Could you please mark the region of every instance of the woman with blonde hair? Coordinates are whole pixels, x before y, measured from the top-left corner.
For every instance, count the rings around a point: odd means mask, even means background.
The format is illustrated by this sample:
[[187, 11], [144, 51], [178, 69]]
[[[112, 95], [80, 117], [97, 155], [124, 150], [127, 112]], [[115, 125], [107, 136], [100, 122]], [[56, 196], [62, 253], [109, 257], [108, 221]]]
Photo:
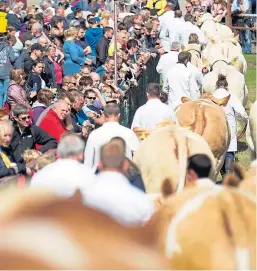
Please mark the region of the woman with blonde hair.
[[106, 10], [105, 10], [101, 13], [100, 17], [101, 17], [100, 25], [103, 27], [110, 26], [109, 24], [110, 16], [110, 12]]
[[83, 50], [80, 46], [76, 45], [75, 40], [77, 36], [78, 31], [79, 30], [74, 27], [70, 27], [70, 28], [64, 31], [65, 41], [63, 46], [65, 59], [63, 69], [64, 75], [72, 75], [81, 71], [81, 67], [84, 65], [87, 60], [84, 54]]
[[25, 73], [23, 69], [12, 69], [10, 78], [11, 80], [10, 84], [7, 91], [7, 99], [10, 106], [10, 110], [12, 111], [12, 110], [16, 104], [23, 104], [29, 107], [29, 103], [26, 92], [25, 91], [23, 87], [25, 83], [26, 74]]

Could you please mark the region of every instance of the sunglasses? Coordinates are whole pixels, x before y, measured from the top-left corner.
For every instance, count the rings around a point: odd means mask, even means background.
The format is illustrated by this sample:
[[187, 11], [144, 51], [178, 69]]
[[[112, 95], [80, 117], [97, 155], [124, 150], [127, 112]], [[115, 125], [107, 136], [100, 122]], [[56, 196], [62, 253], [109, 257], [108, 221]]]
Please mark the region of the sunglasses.
[[29, 116], [25, 116], [19, 119], [23, 120], [21, 121], [30, 120], [31, 117]]
[[95, 97], [87, 97], [88, 99], [95, 100], [97, 98]]

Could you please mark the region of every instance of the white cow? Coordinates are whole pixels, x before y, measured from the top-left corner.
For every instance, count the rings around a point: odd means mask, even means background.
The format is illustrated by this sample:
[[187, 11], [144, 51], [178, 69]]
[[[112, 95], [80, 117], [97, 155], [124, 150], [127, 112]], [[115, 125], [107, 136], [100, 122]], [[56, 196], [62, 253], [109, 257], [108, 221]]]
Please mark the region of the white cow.
[[256, 100], [252, 106], [251, 106], [248, 123], [246, 133], [246, 141], [251, 151], [251, 153], [252, 159], [256, 158], [257, 145], [256, 144], [256, 139], [257, 133], [256, 135], [257, 123], [257, 102]]
[[211, 63], [212, 71], [205, 75], [203, 81], [203, 91], [207, 93], [213, 93], [216, 89], [216, 83], [218, 79], [218, 75], [221, 73], [225, 75], [226, 75], [228, 84], [228, 90], [232, 93], [240, 100], [243, 105], [246, 105], [248, 97], [248, 90], [245, 82], [244, 75], [238, 71], [235, 67], [228, 64], [226, 60], [221, 58], [220, 60], [216, 61], [213, 63]]

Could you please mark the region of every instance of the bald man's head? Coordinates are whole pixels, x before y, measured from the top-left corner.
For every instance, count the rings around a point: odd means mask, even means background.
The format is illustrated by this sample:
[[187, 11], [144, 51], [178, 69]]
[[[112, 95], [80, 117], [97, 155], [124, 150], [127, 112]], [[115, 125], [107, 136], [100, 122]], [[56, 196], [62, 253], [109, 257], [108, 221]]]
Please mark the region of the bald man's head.
[[64, 100], [58, 100], [54, 105], [53, 109], [56, 113], [59, 119], [62, 120], [66, 119], [67, 115], [68, 117], [69, 111], [69, 107], [68, 103]]
[[175, 18], [181, 18], [182, 16], [182, 11], [180, 10], [176, 10], [175, 13]]
[[13, 132], [13, 128], [11, 124], [8, 120], [4, 120], [0, 121], [0, 146], [3, 147], [8, 147], [11, 141]]

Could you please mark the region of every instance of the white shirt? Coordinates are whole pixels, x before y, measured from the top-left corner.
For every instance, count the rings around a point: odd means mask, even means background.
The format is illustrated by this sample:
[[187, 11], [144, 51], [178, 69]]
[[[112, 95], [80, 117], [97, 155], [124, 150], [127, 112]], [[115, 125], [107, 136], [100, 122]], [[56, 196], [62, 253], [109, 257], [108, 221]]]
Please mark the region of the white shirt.
[[174, 11], [166, 11], [163, 15], [158, 18], [160, 23], [159, 30], [159, 37], [165, 50], [169, 51], [170, 47], [168, 40], [169, 41], [167, 26], [172, 23], [172, 22], [174, 18]]
[[152, 202], [147, 195], [137, 188], [132, 186], [124, 175], [118, 172], [110, 172], [102, 172], [97, 175], [95, 181], [88, 186], [82, 193], [84, 197], [84, 203], [89, 206], [98, 210], [108, 215], [113, 218], [120, 223], [128, 226], [136, 226], [141, 225], [148, 221], [151, 217], [154, 211], [154, 207]]
[[137, 137], [133, 131], [121, 125], [117, 122], [106, 122], [99, 128], [95, 130], [89, 135], [85, 150], [85, 156], [84, 163], [95, 171], [98, 165], [100, 158], [100, 149], [103, 145], [107, 143], [114, 137], [120, 137], [125, 140], [126, 144], [126, 156], [131, 159], [132, 157], [132, 152], [136, 151], [138, 147], [139, 143]]
[[170, 44], [171, 44], [175, 41], [182, 43], [181, 42], [181, 35], [183, 27], [185, 23], [181, 18], [174, 18], [172, 22], [168, 25], [167, 26], [167, 30]]
[[195, 66], [189, 62], [187, 63], [187, 67], [190, 71], [192, 76], [192, 84], [191, 95], [192, 99], [198, 99], [200, 98], [203, 81], [203, 75], [200, 69]]
[[161, 56], [157, 66], [156, 69], [157, 72], [162, 74], [162, 78], [163, 82], [165, 82], [167, 73], [170, 68], [175, 65], [178, 61], [178, 56], [179, 52], [175, 51], [171, 51], [167, 53], [162, 55]]
[[79, 189], [84, 189], [94, 180], [95, 176], [89, 168], [85, 165], [74, 160], [68, 159], [60, 159], [48, 165], [39, 171], [32, 177], [31, 182], [31, 187], [40, 187], [49, 189], [57, 194], [57, 195], [65, 197], [69, 197], [73, 196], [75, 192]]
[[192, 76], [190, 71], [186, 66], [186, 65], [179, 63], [178, 63], [174, 66], [168, 71], [166, 80], [163, 87], [163, 90], [168, 93], [169, 97], [169, 102], [172, 106], [174, 108], [182, 103], [181, 100], [182, 97], [187, 97], [191, 99], [192, 80], [191, 78]]
[[199, 38], [199, 42], [202, 44], [207, 44], [207, 41], [203, 32], [199, 27], [195, 25], [190, 22], [185, 22], [181, 30], [181, 35], [182, 39], [181, 42], [184, 46], [188, 45], [188, 41], [190, 34], [194, 33], [197, 34], [198, 38]]
[[218, 89], [212, 94], [216, 99], [221, 99], [228, 96], [228, 94], [230, 94], [230, 98], [226, 106], [222, 106], [225, 111], [229, 127], [230, 127], [231, 137], [231, 141], [228, 150], [228, 152], [233, 152], [237, 151], [237, 122], [236, 117], [241, 117], [244, 121], [246, 124], [248, 120], [248, 116], [243, 106], [237, 98], [236, 96], [235, 96], [230, 92], [224, 89]]
[[154, 129], [156, 125], [162, 121], [167, 120], [175, 121], [176, 120], [174, 111], [167, 105], [163, 103], [159, 99], [155, 98], [157, 99], [149, 99], [146, 104], [138, 108], [134, 116], [134, 118], [132, 124], [131, 129], [138, 127], [144, 128], [148, 130], [150, 130]]
[[214, 187], [216, 186], [215, 182], [214, 182], [209, 178], [198, 178], [200, 179], [196, 180], [196, 187]]

